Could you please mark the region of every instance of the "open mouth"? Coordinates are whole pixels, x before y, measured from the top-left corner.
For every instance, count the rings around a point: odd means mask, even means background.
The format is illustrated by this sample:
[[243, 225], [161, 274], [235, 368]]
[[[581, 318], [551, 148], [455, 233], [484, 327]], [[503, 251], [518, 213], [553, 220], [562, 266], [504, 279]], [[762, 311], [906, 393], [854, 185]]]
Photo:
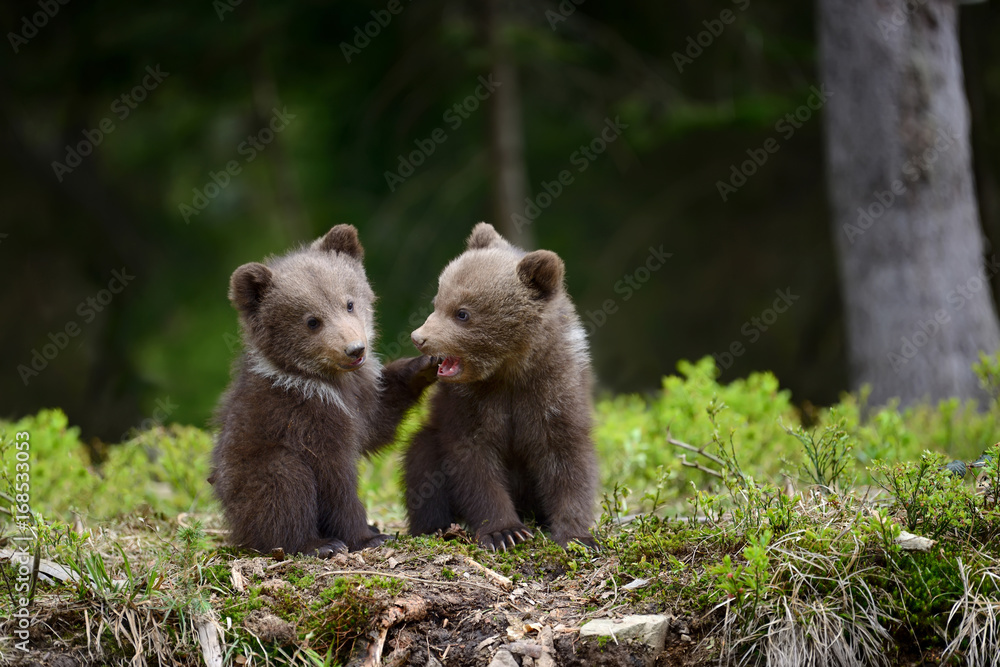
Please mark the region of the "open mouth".
[[366, 359], [366, 356], [362, 356], [354, 361], [348, 364], [340, 364], [341, 368], [345, 370], [355, 370], [361, 367], [364, 363]]
[[440, 377], [454, 377], [461, 373], [462, 367], [460, 358], [453, 356], [447, 356], [439, 365], [437, 375]]

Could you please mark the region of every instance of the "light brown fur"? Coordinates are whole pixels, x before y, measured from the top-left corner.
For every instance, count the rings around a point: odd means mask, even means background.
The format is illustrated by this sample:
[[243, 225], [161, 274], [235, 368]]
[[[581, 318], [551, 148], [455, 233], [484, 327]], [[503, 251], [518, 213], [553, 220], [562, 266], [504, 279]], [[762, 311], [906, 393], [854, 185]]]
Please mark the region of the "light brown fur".
[[467, 250], [442, 271], [432, 314], [413, 334], [414, 344], [425, 354], [445, 358], [438, 371], [439, 385], [427, 424], [415, 437], [406, 454], [405, 471], [406, 494], [411, 533], [424, 534], [448, 527], [454, 520], [466, 520], [485, 548], [504, 549], [531, 536], [523, 521], [530, 516], [551, 530], [553, 539], [563, 546], [570, 540], [596, 545], [588, 530], [593, 521], [592, 506], [597, 484], [597, 462], [591, 437], [591, 372], [584, 330], [563, 285], [564, 263], [555, 253], [545, 250], [527, 253], [509, 244], [489, 224], [479, 223], [467, 241]]

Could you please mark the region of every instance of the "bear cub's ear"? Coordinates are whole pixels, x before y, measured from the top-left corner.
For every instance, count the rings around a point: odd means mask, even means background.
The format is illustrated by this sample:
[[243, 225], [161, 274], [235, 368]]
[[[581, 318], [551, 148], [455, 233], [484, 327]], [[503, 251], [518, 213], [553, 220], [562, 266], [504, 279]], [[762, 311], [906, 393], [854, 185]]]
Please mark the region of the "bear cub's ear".
[[507, 245], [507, 243], [491, 224], [480, 222], [474, 228], [467, 241], [467, 250], [481, 249], [494, 246]]
[[527, 254], [521, 259], [517, 266], [518, 277], [525, 285], [537, 291], [542, 298], [550, 298], [562, 288], [565, 270], [563, 261], [556, 253], [546, 250], [538, 250]]
[[363, 249], [360, 243], [357, 230], [353, 225], [342, 224], [332, 227], [326, 235], [312, 243], [312, 249], [328, 252], [340, 252], [361, 261], [364, 255]]
[[240, 266], [233, 274], [230, 281], [229, 298], [234, 307], [241, 312], [251, 314], [256, 312], [273, 283], [273, 273], [267, 266], [255, 262]]

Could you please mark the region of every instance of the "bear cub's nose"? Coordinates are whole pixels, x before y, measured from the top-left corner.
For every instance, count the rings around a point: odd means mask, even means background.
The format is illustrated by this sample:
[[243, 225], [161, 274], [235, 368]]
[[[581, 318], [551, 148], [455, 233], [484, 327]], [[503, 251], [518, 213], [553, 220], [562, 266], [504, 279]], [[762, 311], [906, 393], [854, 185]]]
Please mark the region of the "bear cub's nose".
[[411, 335], [411, 340], [415, 346], [419, 349], [423, 346], [426, 341], [426, 339], [420, 337], [415, 334]]
[[365, 344], [360, 341], [354, 341], [347, 346], [344, 351], [347, 356], [357, 359], [364, 355], [365, 349]]

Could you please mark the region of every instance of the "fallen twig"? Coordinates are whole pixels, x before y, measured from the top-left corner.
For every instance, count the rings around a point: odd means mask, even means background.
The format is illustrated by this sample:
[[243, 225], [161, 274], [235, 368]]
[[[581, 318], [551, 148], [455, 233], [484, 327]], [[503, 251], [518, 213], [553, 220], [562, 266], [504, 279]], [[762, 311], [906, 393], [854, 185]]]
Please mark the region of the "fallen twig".
[[510, 590], [514, 587], [512, 580], [485, 566], [479, 563], [468, 556], [464, 556], [464, 562], [469, 566], [481, 573], [501, 587], [506, 590]]

